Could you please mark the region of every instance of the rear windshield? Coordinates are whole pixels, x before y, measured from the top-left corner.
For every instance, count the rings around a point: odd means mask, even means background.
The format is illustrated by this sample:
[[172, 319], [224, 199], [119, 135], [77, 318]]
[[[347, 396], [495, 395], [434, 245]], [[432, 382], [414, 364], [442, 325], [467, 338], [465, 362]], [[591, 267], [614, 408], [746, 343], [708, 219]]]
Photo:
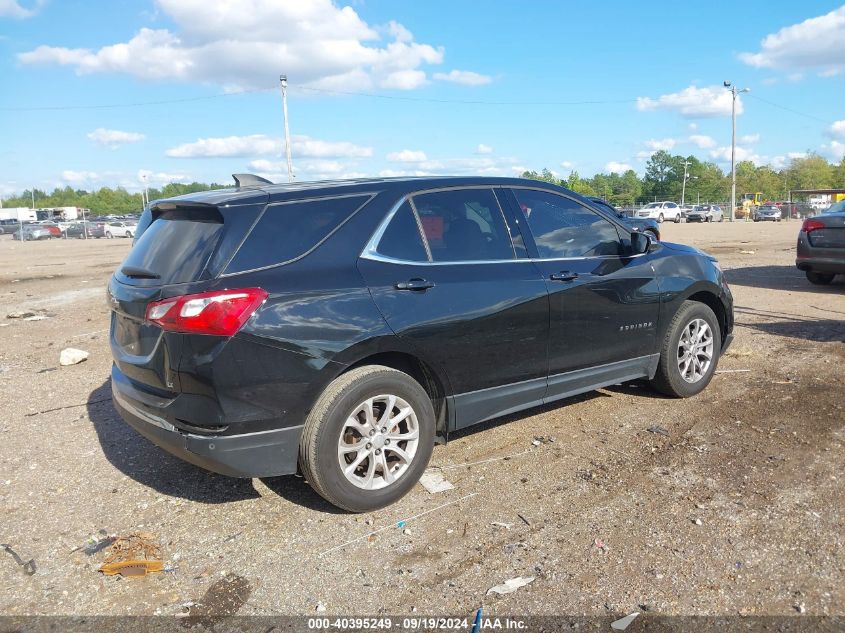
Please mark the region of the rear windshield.
[[139, 238], [118, 270], [144, 271], [155, 276], [156, 282], [164, 285], [194, 281], [199, 278], [218, 241], [223, 228], [223, 218], [215, 208], [201, 208], [185, 207], [163, 212], [155, 218]]
[[370, 195], [355, 195], [269, 205], [227, 267], [224, 273], [229, 274], [273, 266], [293, 260], [309, 252], [349, 218], [370, 199]]

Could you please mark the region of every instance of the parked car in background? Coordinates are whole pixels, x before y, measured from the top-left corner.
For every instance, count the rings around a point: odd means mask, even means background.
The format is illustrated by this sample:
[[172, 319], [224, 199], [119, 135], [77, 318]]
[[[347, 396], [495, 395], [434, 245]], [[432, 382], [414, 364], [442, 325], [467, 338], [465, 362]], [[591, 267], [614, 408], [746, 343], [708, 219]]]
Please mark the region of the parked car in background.
[[704, 204], [706, 205], [696, 205], [687, 215], [687, 222], [722, 222], [724, 219], [724, 214], [722, 208], [718, 205]]
[[591, 201], [594, 205], [614, 215], [628, 226], [634, 230], [646, 232], [652, 235], [656, 240], [660, 240], [660, 231], [658, 221], [648, 218], [636, 218], [628, 216], [623, 210], [618, 209], [606, 201], [601, 198], [589, 196], [586, 198]]
[[636, 218], [649, 218], [654, 219], [661, 223], [665, 220], [671, 220], [677, 223], [681, 222], [682, 217], [681, 208], [675, 203], [668, 200], [663, 202], [656, 202], [650, 203], [637, 211]]
[[642, 378], [672, 397], [691, 397], [707, 387], [731, 338], [734, 319], [732, 294], [714, 258], [693, 247], [654, 241], [570, 190], [535, 180], [475, 177], [378, 179], [275, 185], [257, 177], [238, 175], [248, 186], [191, 194], [153, 203], [142, 219], [138, 239], [109, 282], [112, 402], [124, 420], [149, 440], [191, 463], [231, 476], [254, 477], [300, 473], [329, 503], [359, 513], [392, 504], [412, 489], [429, 463], [435, 437], [603, 386]]
[[23, 232], [23, 241], [29, 241], [52, 239], [57, 236], [50, 229], [50, 227], [38, 224], [26, 224], [13, 234], [14, 239], [21, 240], [21, 232]]
[[753, 210], [751, 217], [754, 222], [765, 221], [775, 221], [780, 222], [782, 218], [781, 209], [774, 205], [762, 205]]
[[90, 238], [101, 238], [105, 237], [104, 223], [88, 222], [71, 223], [66, 230], [66, 236], [69, 238], [74, 238], [85, 239], [86, 235]]
[[832, 282], [836, 274], [845, 274], [845, 200], [834, 204], [821, 214], [804, 220], [798, 237], [796, 259], [797, 268], [805, 272], [808, 280], [813, 284], [826, 285]]
[[123, 221], [117, 221], [106, 224], [104, 228], [104, 237], [109, 238], [119, 237], [134, 238], [137, 226], [137, 222]]
[[5, 219], [0, 221], [0, 235], [5, 234], [12, 234], [20, 229], [21, 224], [18, 220], [12, 219]]

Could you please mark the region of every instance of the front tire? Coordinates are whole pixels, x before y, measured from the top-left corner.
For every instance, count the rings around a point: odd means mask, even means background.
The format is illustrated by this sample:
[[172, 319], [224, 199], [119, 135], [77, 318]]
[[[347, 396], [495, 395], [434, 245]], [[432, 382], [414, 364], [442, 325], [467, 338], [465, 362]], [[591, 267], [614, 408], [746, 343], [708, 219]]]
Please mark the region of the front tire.
[[662, 345], [657, 372], [651, 383], [657, 390], [672, 397], [685, 398], [698, 394], [708, 385], [717, 367], [721, 346], [721, 334], [716, 316], [712, 310], [705, 304], [693, 301], [685, 301], [672, 319]]
[[675, 222], [673, 223], [680, 223], [682, 218], [680, 213], [676, 214], [673, 221]]
[[407, 374], [384, 366], [370, 365], [354, 369], [336, 378], [323, 392], [308, 417], [303, 431], [299, 454], [300, 466], [304, 476], [317, 493], [333, 505], [352, 512], [367, 512], [392, 504], [408, 493], [418, 480], [427, 466], [433, 449], [435, 429], [435, 418], [431, 399], [419, 383]]
[[663, 213], [660, 213], [657, 219], [658, 223], [663, 223], [665, 218]]
[[807, 271], [806, 274], [807, 279], [813, 284], [818, 285], [829, 285], [833, 280], [835, 276], [834, 274], [828, 274], [811, 271]]

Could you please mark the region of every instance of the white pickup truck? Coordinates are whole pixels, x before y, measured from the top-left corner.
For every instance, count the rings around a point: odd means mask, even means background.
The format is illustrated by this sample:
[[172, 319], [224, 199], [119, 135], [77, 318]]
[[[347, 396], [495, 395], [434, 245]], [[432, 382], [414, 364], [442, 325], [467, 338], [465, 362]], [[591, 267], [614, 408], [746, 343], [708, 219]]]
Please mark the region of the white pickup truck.
[[675, 202], [668, 201], [650, 203], [637, 211], [635, 217], [640, 218], [651, 218], [656, 220], [661, 223], [665, 220], [671, 220], [678, 224], [682, 219], [682, 212], [680, 207]]

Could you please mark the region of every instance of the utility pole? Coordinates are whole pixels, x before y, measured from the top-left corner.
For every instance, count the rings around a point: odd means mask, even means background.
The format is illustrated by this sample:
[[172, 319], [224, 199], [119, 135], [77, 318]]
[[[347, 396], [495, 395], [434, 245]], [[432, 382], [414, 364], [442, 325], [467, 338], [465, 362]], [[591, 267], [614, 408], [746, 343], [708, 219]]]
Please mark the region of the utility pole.
[[292, 183], [294, 179], [293, 173], [290, 138], [288, 118], [287, 97], [287, 75], [280, 75], [280, 79], [283, 105], [284, 123], [285, 143], [288, 177], [288, 182]]
[[733, 85], [731, 81], [724, 81], [723, 85], [731, 91], [732, 97], [732, 133], [731, 156], [731, 197], [730, 220], [732, 223], [735, 219], [736, 195], [736, 166], [735, 161], [736, 139], [736, 99], [738, 93], [751, 92], [749, 88], [738, 89]]
[[688, 167], [691, 163], [689, 161], [685, 160], [683, 164], [684, 166], [684, 171], [682, 187], [682, 192], [681, 205], [683, 208], [685, 201], [685, 189], [688, 178]]

